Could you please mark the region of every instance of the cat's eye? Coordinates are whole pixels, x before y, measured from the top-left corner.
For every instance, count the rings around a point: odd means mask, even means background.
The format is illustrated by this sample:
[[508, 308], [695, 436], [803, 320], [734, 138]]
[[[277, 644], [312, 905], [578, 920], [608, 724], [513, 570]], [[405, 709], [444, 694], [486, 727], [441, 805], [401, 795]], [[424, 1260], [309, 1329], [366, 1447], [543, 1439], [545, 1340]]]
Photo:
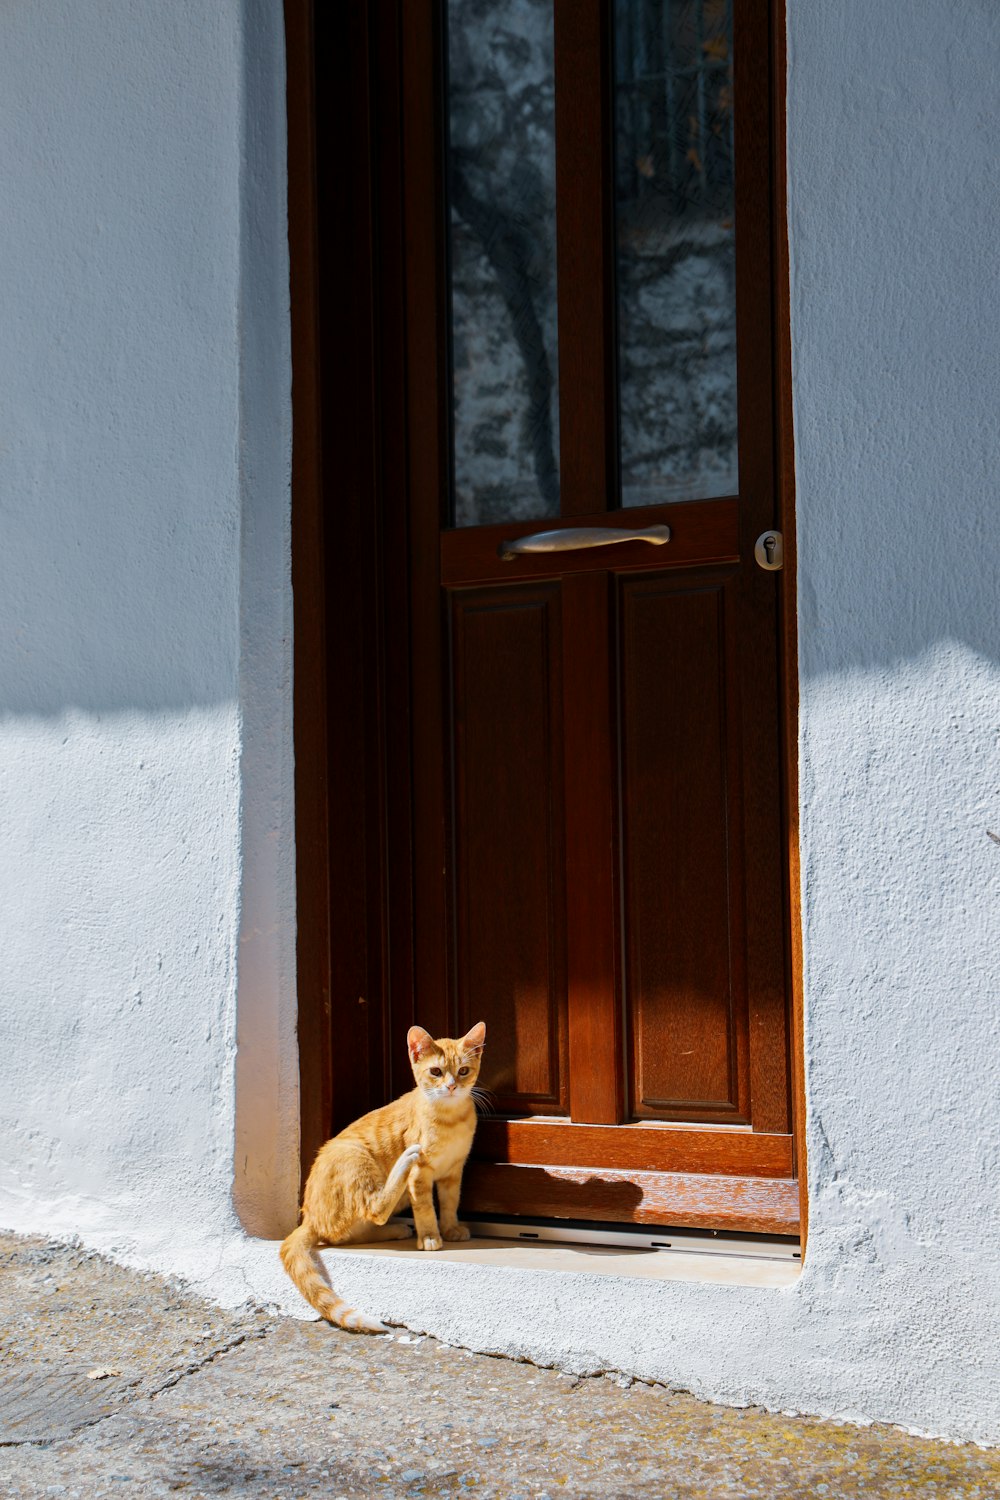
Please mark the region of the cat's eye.
[[470, 1070], [468, 1067], [463, 1067], [458, 1070], [458, 1076], [462, 1077], [468, 1074]]
[[442, 1076], [442, 1069], [439, 1067], [432, 1067], [428, 1070], [430, 1075], [434, 1077], [438, 1077]]

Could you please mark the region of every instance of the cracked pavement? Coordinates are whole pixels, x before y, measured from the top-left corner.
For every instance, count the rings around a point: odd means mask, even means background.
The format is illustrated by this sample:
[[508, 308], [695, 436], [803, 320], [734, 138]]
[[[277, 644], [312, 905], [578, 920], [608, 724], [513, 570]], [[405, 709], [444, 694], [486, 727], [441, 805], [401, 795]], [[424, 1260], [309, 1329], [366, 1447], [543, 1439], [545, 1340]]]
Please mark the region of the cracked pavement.
[[221, 1310], [161, 1277], [128, 1271], [85, 1249], [0, 1234], [0, 1496], [7, 1497], [242, 1496], [286, 1500], [308, 1497], [482, 1496], [505, 1500], [709, 1500], [779, 1500], [783, 1496], [884, 1497], [888, 1500], [996, 1500], [1000, 1495], [1000, 1452], [912, 1437], [890, 1428], [865, 1428], [714, 1406], [682, 1393], [610, 1376], [584, 1378], [467, 1352], [401, 1330], [386, 1338], [367, 1338], [253, 1309]]

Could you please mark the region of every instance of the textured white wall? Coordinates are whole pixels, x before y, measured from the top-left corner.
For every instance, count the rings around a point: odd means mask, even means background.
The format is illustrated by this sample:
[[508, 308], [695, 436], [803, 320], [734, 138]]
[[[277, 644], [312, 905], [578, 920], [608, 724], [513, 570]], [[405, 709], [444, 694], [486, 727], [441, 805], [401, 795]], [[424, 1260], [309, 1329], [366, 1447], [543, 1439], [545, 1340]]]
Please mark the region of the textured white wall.
[[[191, 1274], [209, 1293], [239, 1301], [249, 1289], [295, 1306], [269, 1243], [242, 1237], [232, 1207], [234, 1149], [238, 1206], [249, 1227], [271, 1233], [287, 1213], [294, 1173], [287, 633], [287, 332], [281, 245], [278, 0], [71, 3], [21, 0], [4, 8], [0, 112], [8, 177], [0, 272], [5, 318], [0, 570], [3, 971], [0, 975], [0, 1222], [118, 1245], [130, 1258]], [[1000, 1284], [997, 992], [992, 924], [1000, 872], [997, 754], [1000, 691], [995, 484], [1000, 468], [997, 238], [1000, 14], [983, 0], [911, 0], [905, 16], [855, 0], [788, 0], [790, 224], [800, 560], [802, 836], [812, 1237], [802, 1280], [785, 1292], [467, 1269], [416, 1256], [406, 1267], [330, 1255], [336, 1284], [362, 1306], [467, 1344], [590, 1368], [614, 1366], [733, 1401], [900, 1422], [923, 1430], [999, 1442]], [[240, 1104], [234, 1107], [237, 968], [240, 993]]]
[[789, 142], [800, 589], [802, 823], [812, 1235], [810, 1261], [836, 1296], [850, 1288], [872, 1315], [844, 1345], [858, 1362], [895, 1360], [898, 1395], [867, 1398], [863, 1373], [855, 1388], [867, 1409], [931, 1427], [1000, 1437], [1000, 1047], [996, 931], [1000, 852], [985, 831], [1000, 826], [1000, 548], [997, 537], [1000, 373], [997, 207], [1000, 202], [1000, 10], [975, 0], [947, 6], [920, 0], [899, 13], [849, 0], [815, 6], [790, 0]]
[[[123, 1246], [233, 1228], [234, 1149], [242, 1209], [259, 1225], [287, 1213], [294, 1194], [295, 1097], [290, 835], [287, 264], [283, 239], [283, 68], [278, 0], [109, 0], [96, 8], [59, 0], [14, 0], [0, 19], [0, 117], [6, 205], [0, 241], [2, 440], [0, 447], [0, 923], [0, 1219], [8, 1225], [111, 1238]], [[263, 1073], [255, 1111], [233, 1140], [238, 974], [242, 1069]]]

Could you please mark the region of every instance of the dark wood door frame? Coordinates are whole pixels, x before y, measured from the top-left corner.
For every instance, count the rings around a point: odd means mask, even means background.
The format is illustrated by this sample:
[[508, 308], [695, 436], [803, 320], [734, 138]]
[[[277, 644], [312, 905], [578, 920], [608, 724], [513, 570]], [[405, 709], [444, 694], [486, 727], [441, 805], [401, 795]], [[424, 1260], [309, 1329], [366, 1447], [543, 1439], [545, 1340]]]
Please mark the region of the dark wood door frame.
[[[402, 770], [410, 751], [411, 735], [434, 731], [409, 719], [405, 693], [386, 691], [407, 667], [397, 655], [409, 609], [406, 593], [407, 518], [386, 508], [406, 488], [400, 479], [406, 456], [395, 436], [403, 427], [384, 406], [406, 394], [380, 377], [388, 353], [401, 347], [407, 277], [420, 277], [423, 268], [402, 261], [404, 205], [393, 192], [401, 131], [400, 100], [381, 96], [373, 109], [372, 74], [389, 71], [399, 39], [376, 0], [323, 8], [311, 0], [285, 0], [288, 81], [289, 187], [293, 371], [292, 558], [294, 633], [299, 1047], [303, 1173], [330, 1132], [406, 1083], [389, 1069], [388, 994], [409, 992], [416, 936], [394, 932], [391, 973], [387, 925], [407, 928], [410, 869], [385, 857], [387, 827], [410, 817]], [[797, 705], [794, 596], [794, 530], [787, 252], [784, 203], [784, 5], [772, 0], [774, 356], [779, 502], [787, 559], [782, 581], [783, 785], [787, 841], [788, 969], [792, 1008], [793, 1105], [803, 1238], [805, 1223], [802, 1057], [795, 760]], [[387, 722], [386, 703], [394, 703], [395, 722]]]

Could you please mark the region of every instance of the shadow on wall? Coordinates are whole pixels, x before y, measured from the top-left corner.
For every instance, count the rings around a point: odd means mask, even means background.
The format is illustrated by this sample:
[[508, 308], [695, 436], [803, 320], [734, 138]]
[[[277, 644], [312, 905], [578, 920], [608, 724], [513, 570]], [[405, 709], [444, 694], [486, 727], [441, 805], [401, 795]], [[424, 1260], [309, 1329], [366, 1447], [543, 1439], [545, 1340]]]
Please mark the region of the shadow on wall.
[[[977, 5], [963, 17], [924, 4], [904, 39], [844, 28], [845, 7], [826, 7], [817, 18], [807, 57], [789, 59], [789, 231], [792, 260], [792, 318], [798, 514], [800, 669], [804, 678], [856, 668], [878, 669], [914, 659], [938, 644], [961, 643], [991, 661], [998, 659], [1000, 556], [997, 533], [997, 476], [1000, 471], [1000, 353], [994, 207], [1000, 191], [1000, 137], [992, 104], [1000, 45], [1000, 10]], [[842, 61], [817, 73], [819, 56]], [[826, 107], [810, 103], [818, 86]]]
[[[74, 709], [90, 714], [130, 710], [153, 713], [235, 701], [237, 695], [239, 564], [235, 542], [240, 500], [232, 452], [220, 456], [211, 413], [174, 410], [167, 430], [151, 421], [157, 391], [133, 392], [126, 424], [147, 433], [140, 453], [130, 450], [106, 410], [51, 411], [52, 434], [42, 441], [24, 416], [5, 456], [4, 546], [0, 551], [0, 625], [6, 645], [0, 656], [0, 715], [58, 715]], [[224, 432], [235, 434], [235, 390], [226, 409], [213, 414]]]

